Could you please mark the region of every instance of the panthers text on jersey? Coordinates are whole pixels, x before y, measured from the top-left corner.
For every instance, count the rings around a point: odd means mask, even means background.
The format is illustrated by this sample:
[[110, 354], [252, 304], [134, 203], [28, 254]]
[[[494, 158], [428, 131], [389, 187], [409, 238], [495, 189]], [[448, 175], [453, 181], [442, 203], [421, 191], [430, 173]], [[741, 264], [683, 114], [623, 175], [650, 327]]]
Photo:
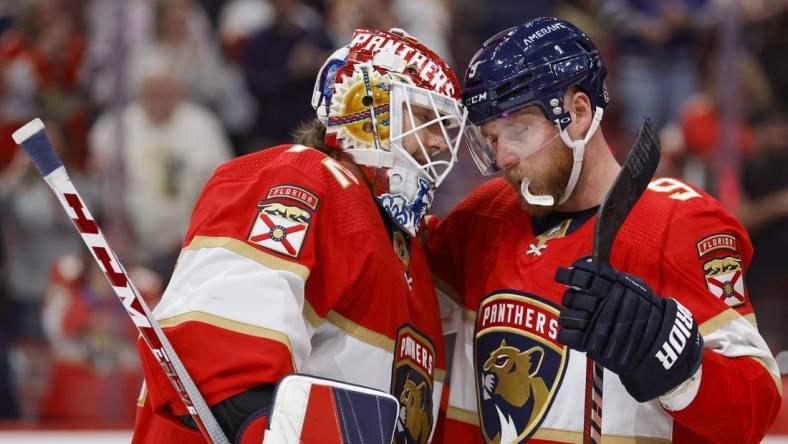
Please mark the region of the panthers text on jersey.
[[[283, 145], [235, 159], [219, 167], [206, 186], [195, 207], [179, 261], [167, 289], [154, 314], [209, 405], [263, 383], [273, 383], [294, 372], [339, 380], [391, 392], [402, 403], [394, 442], [429, 442], [437, 427], [445, 367], [439, 309], [425, 255], [416, 241], [412, 247], [399, 231], [388, 229], [365, 182], [336, 160], [316, 150], [297, 145]], [[140, 399], [134, 442], [204, 442], [200, 434], [182, 424], [176, 416], [187, 412], [161, 368], [144, 344], [139, 344], [147, 387]]]
[[[425, 248], [439, 287], [446, 333], [457, 335], [450, 366], [449, 404], [445, 429], [446, 442], [515, 442], [558, 443], [581, 442], [583, 422], [586, 354], [571, 351], [557, 341], [559, 308], [565, 287], [553, 281], [557, 268], [569, 266], [577, 258], [591, 254], [596, 208], [572, 214], [553, 214], [538, 220], [524, 213], [515, 190], [502, 179], [493, 179], [475, 191], [431, 232]], [[602, 435], [619, 443], [659, 443], [752, 442], [764, 434], [778, 410], [781, 387], [776, 364], [758, 330], [744, 279], [753, 252], [748, 236], [740, 223], [708, 195], [676, 179], [663, 178], [653, 180], [619, 232], [612, 250], [611, 266], [643, 278], [661, 297], [673, 297], [690, 310], [697, 321], [705, 342], [700, 387], [692, 402], [677, 391], [642, 405], [629, 395], [615, 374], [605, 370]]]

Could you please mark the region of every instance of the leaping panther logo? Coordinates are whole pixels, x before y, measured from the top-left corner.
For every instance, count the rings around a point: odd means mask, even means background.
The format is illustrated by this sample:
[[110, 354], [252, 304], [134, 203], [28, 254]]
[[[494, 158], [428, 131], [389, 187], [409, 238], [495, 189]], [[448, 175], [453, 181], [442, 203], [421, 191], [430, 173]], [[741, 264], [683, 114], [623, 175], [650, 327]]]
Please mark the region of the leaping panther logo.
[[533, 295], [507, 290], [489, 294], [479, 306], [474, 339], [474, 363], [480, 424], [486, 443], [503, 444], [526, 442], [536, 433], [559, 389], [565, 372], [569, 354], [568, 348], [557, 342], [559, 309], [554, 303]]
[[428, 413], [430, 406], [427, 401], [431, 396], [428, 385], [423, 381], [417, 385], [409, 376], [405, 383], [404, 388], [400, 396], [400, 409], [397, 421], [397, 427], [398, 431], [407, 433], [410, 442], [421, 444], [427, 444], [431, 431], [431, 424]]
[[400, 404], [394, 437], [394, 444], [426, 444], [430, 440], [434, 424], [435, 407], [434, 398], [440, 396], [440, 392], [434, 394], [435, 386], [435, 368], [437, 356], [434, 345], [427, 337], [408, 324], [405, 324], [399, 328], [395, 345], [394, 366], [392, 373], [392, 394], [399, 399]]
[[[502, 340], [500, 346], [492, 352], [483, 367], [482, 395], [485, 400], [490, 400], [494, 396], [498, 396], [505, 402], [515, 408], [522, 408], [529, 400], [533, 400], [533, 406], [526, 425], [534, 422], [541, 412], [548, 398], [549, 390], [543, 379], [538, 375], [545, 353], [543, 347], [535, 346], [526, 351], [522, 352], [517, 348], [507, 345], [505, 340]], [[511, 418], [506, 416], [496, 405], [501, 423], [500, 433], [493, 438], [494, 443], [502, 442], [503, 435], [509, 435], [514, 439], [522, 433], [513, 422]]]

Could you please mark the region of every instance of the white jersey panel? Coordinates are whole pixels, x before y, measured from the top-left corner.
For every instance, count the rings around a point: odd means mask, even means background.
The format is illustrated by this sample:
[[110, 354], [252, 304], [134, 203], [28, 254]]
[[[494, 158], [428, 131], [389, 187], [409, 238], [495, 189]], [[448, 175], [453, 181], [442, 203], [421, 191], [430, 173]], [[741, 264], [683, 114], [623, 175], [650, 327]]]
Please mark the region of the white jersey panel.
[[467, 411], [477, 413], [477, 400], [473, 359], [473, 339], [474, 328], [473, 324], [461, 321], [461, 326], [457, 330], [457, 336], [455, 342], [451, 365], [452, 373], [451, 385], [449, 395], [449, 407], [458, 408]]
[[301, 369], [311, 350], [310, 333], [307, 322], [303, 319], [304, 297], [304, 280], [293, 272], [268, 268], [260, 263], [225, 248], [215, 247], [184, 250], [161, 301], [154, 311], [154, 318], [161, 320], [193, 312], [202, 312], [239, 322], [276, 331], [287, 336], [297, 371]]
[[[769, 350], [768, 346], [758, 331], [756, 326], [752, 324], [744, 317], [736, 316], [735, 318], [715, 330], [703, 335], [704, 341], [704, 348], [709, 349], [728, 357], [735, 357], [748, 356], [756, 358], [764, 363], [769, 371], [779, 381], [780, 375], [776, 361]], [[701, 334], [704, 328], [701, 324]]]
[[[323, 321], [314, 332], [311, 341], [311, 352], [305, 364], [299, 371], [306, 374], [344, 381], [351, 381], [356, 384], [389, 392], [391, 383], [391, 364], [393, 360], [393, 351], [388, 351], [365, 342], [350, 335], [345, 331], [328, 321]], [[390, 363], [381, 371], [381, 362]]]

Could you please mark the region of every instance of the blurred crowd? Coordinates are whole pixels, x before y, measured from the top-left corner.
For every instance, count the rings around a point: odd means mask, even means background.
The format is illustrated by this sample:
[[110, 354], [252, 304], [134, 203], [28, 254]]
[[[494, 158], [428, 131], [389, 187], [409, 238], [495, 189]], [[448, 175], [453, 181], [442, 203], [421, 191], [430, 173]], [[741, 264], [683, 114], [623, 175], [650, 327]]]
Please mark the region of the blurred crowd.
[[[50, 191], [12, 141], [11, 133], [34, 117], [41, 117], [75, 184], [151, 306], [155, 305], [175, 264], [194, 201], [213, 169], [227, 159], [288, 141], [295, 126], [314, 115], [309, 105], [316, 71], [333, 48], [347, 43], [355, 27], [404, 28], [448, 60], [461, 78], [470, 57], [491, 34], [535, 17], [554, 14], [576, 23], [594, 39], [608, 63], [612, 105], [603, 122], [606, 135], [622, 160], [643, 118], [648, 115], [660, 129], [664, 152], [659, 174], [684, 178], [717, 196], [747, 227], [757, 251], [746, 280], [762, 332], [775, 353], [788, 347], [788, 275], [785, 270], [788, 247], [788, 9], [788, 0], [97, 0], [0, 0], [0, 418], [75, 424], [130, 424], [142, 378], [136, 358], [135, 330]], [[464, 151], [460, 163], [438, 194], [435, 211], [444, 214], [482, 179]]]

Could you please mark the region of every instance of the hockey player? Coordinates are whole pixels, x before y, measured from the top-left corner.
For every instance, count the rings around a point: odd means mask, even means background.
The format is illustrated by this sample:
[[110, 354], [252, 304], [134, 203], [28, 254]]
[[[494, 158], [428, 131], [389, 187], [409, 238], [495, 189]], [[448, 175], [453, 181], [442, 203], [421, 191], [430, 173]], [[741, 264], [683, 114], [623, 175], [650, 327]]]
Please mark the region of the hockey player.
[[[401, 403], [394, 440], [399, 443], [427, 443], [435, 433], [445, 372], [439, 309], [426, 259], [414, 237], [437, 189], [454, 163], [466, 117], [456, 77], [440, 57], [401, 30], [382, 31], [358, 29], [349, 45], [335, 52], [319, 72], [312, 100], [318, 119], [298, 135], [299, 144], [278, 146], [230, 161], [217, 169], [196, 204], [180, 258], [165, 294], [154, 313], [229, 439], [244, 433], [243, 442], [260, 442], [275, 385], [285, 375], [296, 372], [358, 384], [392, 393]], [[204, 442], [192, 420], [148, 349], [140, 347], [147, 387], [140, 401], [134, 442]], [[360, 411], [361, 423], [373, 420]]]
[[779, 407], [780, 383], [776, 364], [758, 330], [744, 279], [753, 251], [745, 229], [709, 195], [679, 180], [664, 177], [652, 181], [624, 224], [615, 241], [610, 267], [590, 262], [596, 211], [620, 169], [598, 125], [608, 102], [604, 64], [592, 41], [571, 23], [553, 18], [540, 18], [494, 35], [474, 56], [465, 75], [463, 97], [469, 112], [469, 139], [474, 157], [484, 174], [502, 171], [504, 176], [481, 185], [428, 234], [426, 252], [441, 288], [455, 302], [447, 333], [455, 334], [445, 437], [447, 442], [582, 442], [587, 357], [604, 366], [602, 432], [605, 441], [647, 443], [755, 443], [764, 436]]

